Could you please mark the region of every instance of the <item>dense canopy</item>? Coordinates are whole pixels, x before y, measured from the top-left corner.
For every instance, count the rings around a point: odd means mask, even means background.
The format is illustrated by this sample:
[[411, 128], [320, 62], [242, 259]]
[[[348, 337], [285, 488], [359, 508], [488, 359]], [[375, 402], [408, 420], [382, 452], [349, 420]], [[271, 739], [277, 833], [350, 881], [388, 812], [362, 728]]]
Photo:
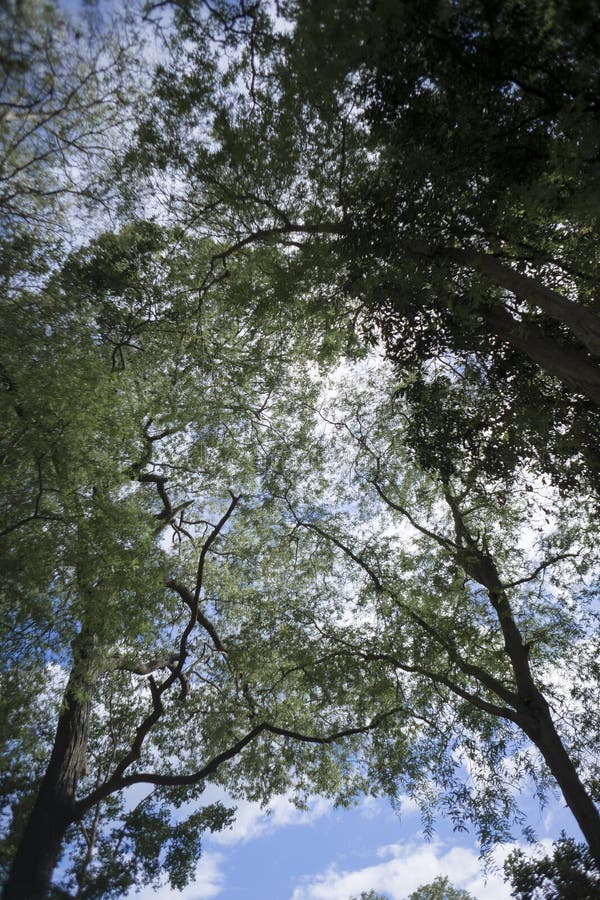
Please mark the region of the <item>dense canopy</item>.
[[[299, 801], [316, 792], [346, 804], [364, 792], [416, 798], [429, 833], [439, 815], [476, 831], [483, 851], [527, 828], [515, 788], [533, 781], [540, 796], [558, 786], [590, 848], [569, 848], [593, 870], [600, 862], [598, 738], [598, 493], [600, 489], [600, 311], [597, 294], [599, 40], [595, 4], [473, 0], [241, 3], [178, 0], [140, 5], [118, 20], [101, 2], [68, 15], [56, 5], [27, 0], [1, 9], [0, 274], [2, 284], [0, 490], [2, 657], [2, 866], [5, 898], [122, 897], [133, 886], [189, 883], [204, 833], [228, 826], [234, 811], [201, 800], [207, 780], [225, 785], [231, 796], [262, 800], [290, 788]], [[426, 891], [455, 890], [442, 878]]]

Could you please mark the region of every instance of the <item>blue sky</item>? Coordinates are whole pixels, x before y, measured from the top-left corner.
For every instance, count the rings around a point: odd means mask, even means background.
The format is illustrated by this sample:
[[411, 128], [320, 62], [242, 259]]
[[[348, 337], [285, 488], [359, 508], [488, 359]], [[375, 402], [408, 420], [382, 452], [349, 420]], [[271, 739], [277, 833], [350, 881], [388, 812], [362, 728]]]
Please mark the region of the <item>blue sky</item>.
[[[198, 867], [196, 881], [181, 893], [165, 887], [135, 895], [143, 900], [239, 900], [345, 900], [372, 888], [387, 895], [392, 900], [402, 900], [419, 885], [431, 881], [438, 875], [447, 875], [456, 886], [466, 888], [479, 900], [510, 900], [510, 892], [499, 871], [484, 873], [475, 840], [468, 834], [455, 834], [440, 820], [432, 841], [425, 840], [421, 830], [419, 813], [410, 801], [405, 803], [399, 819], [387, 800], [367, 798], [350, 810], [336, 809], [325, 799], [315, 799], [307, 812], [297, 811], [286, 797], [273, 800], [270, 816], [255, 803], [238, 802], [238, 815], [232, 829], [206, 839], [203, 857]], [[557, 797], [541, 812], [535, 801], [524, 798], [523, 807], [528, 812], [528, 822], [547, 849], [563, 828], [575, 837], [579, 836], [577, 826], [562, 800]], [[228, 799], [220, 789], [208, 787], [205, 800]], [[513, 845], [497, 849], [495, 861], [498, 867]]]

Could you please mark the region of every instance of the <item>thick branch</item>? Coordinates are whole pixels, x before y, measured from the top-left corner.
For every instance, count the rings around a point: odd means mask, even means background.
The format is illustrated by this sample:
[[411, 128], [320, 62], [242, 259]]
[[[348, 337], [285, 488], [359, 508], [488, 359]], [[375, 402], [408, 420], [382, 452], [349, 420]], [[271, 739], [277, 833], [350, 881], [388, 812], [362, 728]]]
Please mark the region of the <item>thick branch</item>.
[[325, 745], [334, 743], [348, 737], [365, 734], [379, 726], [382, 721], [402, 711], [402, 707], [395, 707], [376, 716], [367, 725], [348, 728], [326, 735], [308, 735], [295, 730], [278, 726], [268, 722], [258, 724], [228, 748], [215, 756], [200, 769], [192, 773], [177, 775], [163, 775], [159, 773], [143, 772], [124, 777], [113, 777], [77, 803], [75, 810], [75, 819], [79, 819], [89, 808], [114, 793], [132, 785], [143, 783], [164, 786], [183, 786], [196, 784], [215, 774], [222, 765], [237, 756], [249, 744], [263, 733], [268, 733], [300, 742]]
[[592, 355], [600, 358], [600, 318], [591, 310], [549, 288], [538, 279], [520, 273], [495, 256], [468, 248], [445, 248], [440, 252], [446, 258], [475, 269], [494, 280], [495, 283], [543, 310], [547, 315], [567, 326], [570, 330]]
[[214, 528], [204, 543], [200, 554], [196, 580], [196, 584], [193, 601], [196, 608], [196, 614], [202, 587], [204, 566], [208, 552], [213, 543], [219, 535], [234, 511], [242, 496], [231, 494], [231, 501], [226, 511]]
[[492, 309], [481, 307], [479, 311], [482, 317], [501, 339], [511, 344], [531, 359], [546, 372], [560, 380], [573, 391], [587, 397], [596, 405], [600, 406], [600, 368], [580, 352], [554, 339], [548, 339], [542, 330], [530, 322], [516, 321], [504, 307], [498, 305]]
[[511, 604], [507, 596], [494, 560], [489, 553], [480, 548], [470, 534], [462, 513], [447, 484], [444, 490], [445, 498], [452, 511], [457, 530], [465, 536], [467, 546], [458, 550], [454, 556], [469, 577], [486, 589], [491, 604], [496, 614], [504, 640], [505, 651], [511, 662], [520, 699], [526, 704], [533, 700], [539, 700], [541, 694], [535, 685], [529, 664], [528, 648], [523, 639], [514, 617]]
[[[216, 649], [221, 652], [225, 653], [226, 649], [214, 626], [211, 622], [202, 612], [198, 607], [196, 614], [196, 619], [207, 632], [210, 636]], [[166, 581], [166, 586], [175, 591], [192, 611], [194, 608], [194, 596], [190, 590], [184, 585], [172, 579]]]
[[[496, 284], [541, 309], [545, 314], [566, 326], [572, 333], [594, 357], [600, 358], [600, 317], [590, 309], [546, 286], [540, 279], [520, 273], [496, 256], [472, 248], [436, 247], [421, 243], [410, 242], [401, 248], [411, 255], [430, 259], [443, 258], [469, 268], [474, 268]], [[255, 230], [212, 257], [212, 269], [217, 262], [224, 263], [231, 256], [248, 245], [293, 234], [350, 236], [347, 226], [338, 222], [324, 222], [313, 226], [284, 220], [284, 224]], [[594, 385], [600, 376], [596, 368], [590, 363], [590, 372], [584, 373], [591, 378], [595, 370]], [[561, 348], [561, 352], [569, 356], [568, 348]], [[586, 360], [580, 359], [587, 371]], [[282, 212], [277, 209], [277, 214], [282, 218]], [[593, 400], [598, 403], [598, 398], [594, 395]], [[541, 365], [539, 358], [533, 357]]]
[[[485, 275], [496, 285], [507, 290], [541, 309], [544, 313], [567, 327], [593, 357], [600, 358], [600, 318], [591, 310], [547, 287], [538, 279], [523, 275], [495, 256], [469, 248], [440, 247], [412, 241], [401, 246], [402, 251], [412, 256], [432, 260], [447, 260], [469, 268], [473, 268]], [[545, 371], [561, 380], [571, 390], [588, 398], [596, 405], [600, 406], [600, 370], [593, 360], [562, 342], [547, 338], [542, 329], [529, 322], [515, 320], [499, 302], [494, 308], [480, 308], [480, 314], [497, 335], [528, 356]], [[251, 244], [285, 237], [294, 234], [318, 235], [351, 236], [346, 225], [329, 221], [315, 226], [292, 222], [286, 225], [268, 227], [251, 232], [212, 258], [211, 273], [218, 262], [225, 264], [228, 258]]]
[[131, 661], [129, 658], [116, 656], [114, 659], [115, 665], [118, 670], [125, 671], [142, 676], [148, 675], [162, 668], [169, 668], [176, 664], [179, 660], [178, 654], [172, 654], [159, 658], [154, 658], [144, 663]]

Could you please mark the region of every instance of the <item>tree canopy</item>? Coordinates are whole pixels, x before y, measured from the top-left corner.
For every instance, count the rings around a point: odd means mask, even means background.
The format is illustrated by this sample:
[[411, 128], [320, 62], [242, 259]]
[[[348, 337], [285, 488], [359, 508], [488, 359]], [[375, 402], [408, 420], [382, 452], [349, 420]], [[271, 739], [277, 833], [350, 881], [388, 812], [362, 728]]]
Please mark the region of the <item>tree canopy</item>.
[[429, 884], [422, 885], [409, 895], [408, 900], [474, 900], [471, 894], [467, 891], [463, 889], [458, 889], [451, 885], [447, 877], [440, 876]]
[[[407, 900], [475, 900], [470, 893], [463, 889], [458, 889], [451, 885], [447, 877], [439, 876], [431, 883], [421, 885], [407, 897]], [[377, 894], [374, 890], [361, 892], [360, 897], [353, 897], [349, 900], [388, 900], [383, 894]]]
[[[178, 215], [216, 221], [225, 246], [216, 269], [229, 268], [251, 243], [281, 242], [295, 248], [296, 265], [308, 271], [325, 305], [342, 304], [358, 315], [364, 333], [383, 337], [390, 357], [412, 376], [414, 397], [430, 404], [453, 387], [457, 370], [477, 396], [457, 431], [469, 433], [462, 453], [485, 450], [491, 477], [520, 461], [547, 471], [565, 489], [580, 481], [597, 483], [599, 325], [595, 286], [597, 210], [597, 51], [594, 8], [566, 2], [541, 4], [539, 14], [520, 2], [405, 3], [289, 3], [278, 6], [282, 19], [270, 19], [260, 6], [224, 7], [219, 18], [227, 68], [218, 89], [210, 66], [201, 3], [178, 4], [178, 66], [158, 69], [154, 104], [146, 106], [139, 131], [142, 164], [182, 176], [184, 185], [173, 193]], [[199, 122], [209, 131], [210, 141], [197, 140]]]
[[512, 885], [512, 896], [519, 900], [535, 900], [538, 896], [550, 900], [593, 900], [600, 889], [600, 875], [598, 867], [586, 847], [569, 838], [563, 833], [561, 838], [553, 844], [553, 855], [540, 858], [527, 858], [523, 852], [518, 850], [510, 854], [505, 864], [505, 871]]
[[[428, 833], [441, 814], [459, 830], [474, 826], [484, 851], [523, 827], [514, 788], [532, 779], [541, 798], [558, 785], [598, 863], [598, 528], [600, 397], [600, 312], [595, 290], [598, 146], [598, 39], [590, 4], [503, 2], [284, 2], [277, 5], [181, 0], [140, 6], [100, 29], [36, 1], [6, 7], [1, 41], [0, 238], [2, 253], [0, 552], [2, 563], [2, 793], [4, 897], [115, 897], [166, 875], [175, 889], [191, 879], [204, 832], [228, 826], [234, 811], [201, 800], [208, 779], [225, 785], [232, 796], [263, 800], [289, 787], [299, 801], [317, 791], [347, 803], [364, 791], [416, 798]], [[461, 894], [439, 879], [422, 896]]]
[[[73, 849], [73, 870], [64, 877], [87, 896], [120, 896], [127, 884], [157, 877], [160, 846], [174, 886], [184, 884], [200, 847], [196, 832], [228, 822], [226, 810], [208, 808], [171, 828], [164, 800], [180, 805], [200, 795], [205, 779], [254, 741], [265, 744], [264, 753], [248, 757], [247, 795], [260, 798], [284, 789], [304, 765], [282, 747], [275, 764], [272, 746], [287, 735], [315, 745], [330, 743], [337, 732], [363, 733], [365, 721], [354, 725], [315, 703], [306, 711], [300, 692], [294, 701], [286, 635], [274, 636], [280, 622], [252, 627], [252, 599], [270, 555], [260, 550], [274, 526], [261, 482], [273, 433], [280, 431], [300, 388], [287, 371], [292, 335], [257, 333], [241, 307], [235, 315], [235, 288], [230, 281], [220, 290], [233, 296], [222, 304], [215, 288], [209, 309], [198, 308], [197, 292], [186, 286], [189, 258], [205, 251], [181, 237], [143, 223], [105, 235], [68, 257], [40, 292], [22, 292], [13, 306], [19, 324], [6, 317], [3, 378], [5, 382], [3, 603], [7, 632], [4, 701], [10, 714], [5, 792], [28, 821], [15, 863], [21, 877], [48, 877], [49, 872], [30, 868], [32, 851], [53, 866], [66, 829], [77, 825], [81, 850]], [[47, 679], [60, 711], [56, 736], [34, 733], [26, 709]], [[335, 784], [334, 770], [344, 764], [307, 751], [305, 779]], [[157, 788], [131, 811], [123, 809], [124, 790], [140, 783]], [[247, 779], [238, 764], [229, 779], [232, 792]], [[16, 882], [15, 894], [45, 889]], [[19, 741], [18, 768], [11, 767], [13, 742]], [[133, 870], [127, 861], [133, 843], [139, 867]], [[275, 603], [266, 577], [264, 605]], [[42, 782], [36, 797], [32, 766]], [[20, 819], [14, 815], [11, 828], [18, 835]], [[275, 684], [292, 687], [279, 697]]]

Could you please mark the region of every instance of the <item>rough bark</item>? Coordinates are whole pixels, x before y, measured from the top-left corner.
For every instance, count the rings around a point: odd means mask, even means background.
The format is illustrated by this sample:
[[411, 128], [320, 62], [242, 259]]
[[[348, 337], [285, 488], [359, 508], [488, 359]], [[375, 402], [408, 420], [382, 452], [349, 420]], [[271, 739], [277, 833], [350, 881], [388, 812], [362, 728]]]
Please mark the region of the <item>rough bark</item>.
[[537, 687], [530, 667], [528, 648], [513, 617], [509, 601], [504, 592], [496, 584], [491, 595], [492, 603], [496, 609], [505, 639], [505, 649], [511, 661], [519, 693], [518, 718], [520, 726], [541, 753], [557, 783], [590, 848], [591, 852], [600, 867], [600, 813], [579, 777], [575, 766], [563, 744], [552, 718], [547, 701]]
[[43, 900], [47, 898], [53, 873], [67, 829], [75, 819], [74, 811], [76, 790], [79, 779], [85, 770], [90, 708], [90, 692], [95, 677], [93, 637], [82, 633], [74, 644], [75, 659], [64, 697], [63, 710], [59, 718], [51, 755], [32, 811], [18, 846], [2, 896], [2, 900]]

